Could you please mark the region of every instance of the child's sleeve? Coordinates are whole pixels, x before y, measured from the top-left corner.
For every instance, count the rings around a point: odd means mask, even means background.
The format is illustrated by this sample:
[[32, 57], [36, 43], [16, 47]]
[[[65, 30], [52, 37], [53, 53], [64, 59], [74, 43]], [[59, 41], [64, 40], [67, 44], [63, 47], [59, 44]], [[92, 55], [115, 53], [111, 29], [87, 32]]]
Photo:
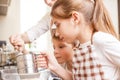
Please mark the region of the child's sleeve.
[[97, 33], [94, 37], [94, 41], [97, 41], [94, 43], [98, 43], [95, 45], [99, 46], [99, 48], [109, 60], [109, 61], [115, 65], [119, 66], [120, 68], [120, 41], [118, 40], [113, 36], [111, 34], [99, 32], [100, 33]]
[[112, 38], [114, 39], [109, 39], [108, 41], [104, 42], [104, 47], [105, 53], [109, 56], [111, 60], [114, 64], [119, 66], [120, 68], [120, 41], [116, 40], [118, 39]]

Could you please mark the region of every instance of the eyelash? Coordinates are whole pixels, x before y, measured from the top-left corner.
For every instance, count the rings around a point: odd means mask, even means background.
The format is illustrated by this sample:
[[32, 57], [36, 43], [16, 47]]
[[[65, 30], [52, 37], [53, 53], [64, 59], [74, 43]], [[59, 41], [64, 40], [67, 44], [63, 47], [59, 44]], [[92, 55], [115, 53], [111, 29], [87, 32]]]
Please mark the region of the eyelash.
[[56, 29], [57, 28], [61, 25], [57, 23], [54, 25], [56, 25]]
[[64, 48], [66, 46], [59, 46], [59, 48]]
[[[59, 48], [64, 48], [66, 46], [59, 46]], [[53, 47], [54, 49], [56, 48], [54, 47]]]

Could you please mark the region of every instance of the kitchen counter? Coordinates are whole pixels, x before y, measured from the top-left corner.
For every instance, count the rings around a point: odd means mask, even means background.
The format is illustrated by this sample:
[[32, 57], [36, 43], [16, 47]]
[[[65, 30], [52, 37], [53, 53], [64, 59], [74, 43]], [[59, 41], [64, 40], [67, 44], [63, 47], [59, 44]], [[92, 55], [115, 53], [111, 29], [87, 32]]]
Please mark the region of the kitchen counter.
[[23, 80], [39, 80], [39, 78], [40, 74], [38, 73], [30, 73], [32, 74], [28, 73], [30, 74], [18, 74], [20, 75], [20, 79]]
[[2, 69], [0, 72], [1, 72], [0, 79], [1, 80], [39, 80], [40, 73], [26, 73], [22, 74], [14, 73], [9, 71], [5, 71], [5, 73]]
[[32, 79], [20, 79], [23, 80], [41, 80], [38, 78], [34, 78]]

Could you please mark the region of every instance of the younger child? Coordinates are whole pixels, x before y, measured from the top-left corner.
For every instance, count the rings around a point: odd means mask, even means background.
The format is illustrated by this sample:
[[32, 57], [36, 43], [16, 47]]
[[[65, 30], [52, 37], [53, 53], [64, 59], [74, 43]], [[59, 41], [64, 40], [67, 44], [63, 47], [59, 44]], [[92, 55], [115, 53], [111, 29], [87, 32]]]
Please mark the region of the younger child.
[[[55, 73], [61, 78], [64, 80], [72, 80], [72, 73], [71, 75], [72, 69], [72, 63], [73, 49], [73, 44], [69, 44], [65, 42], [57, 36], [54, 35], [55, 31], [53, 28], [52, 33], [52, 38], [54, 50], [54, 55], [52, 54], [47, 54], [51, 56], [51, 59], [47, 59], [47, 61], [42, 55], [38, 57], [39, 59], [38, 64], [41, 64], [39, 66], [41, 67], [50, 69], [51, 71]], [[50, 67], [54, 66], [53, 67], [57, 67], [56, 64], [58, 64], [58, 63], [62, 66], [64, 70], [63, 70], [62, 74], [60, 70], [60, 73], [59, 70], [55, 70], [55, 68], [54, 69]], [[69, 79], [68, 77], [67, 79], [65, 74], [64, 76], [64, 71], [66, 73], [70, 72], [70, 74], [66, 76], [69, 76]], [[57, 59], [57, 63], [56, 61]]]

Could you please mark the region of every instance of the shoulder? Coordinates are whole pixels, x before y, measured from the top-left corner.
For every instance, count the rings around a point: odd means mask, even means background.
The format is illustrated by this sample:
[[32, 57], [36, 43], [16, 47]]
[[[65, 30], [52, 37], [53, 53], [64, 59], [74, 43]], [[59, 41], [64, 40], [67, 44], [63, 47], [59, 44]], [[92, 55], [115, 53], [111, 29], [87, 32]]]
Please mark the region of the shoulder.
[[99, 31], [99, 32], [94, 33], [93, 38], [92, 37], [93, 44], [99, 45], [103, 45], [109, 43], [118, 42], [118, 40], [112, 35], [108, 33], [102, 32]]

